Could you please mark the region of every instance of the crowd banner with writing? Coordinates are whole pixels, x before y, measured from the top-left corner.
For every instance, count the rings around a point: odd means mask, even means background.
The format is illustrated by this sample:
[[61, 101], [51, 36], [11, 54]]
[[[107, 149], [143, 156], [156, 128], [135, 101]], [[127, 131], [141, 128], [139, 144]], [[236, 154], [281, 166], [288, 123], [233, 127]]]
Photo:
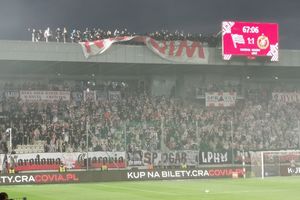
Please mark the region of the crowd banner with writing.
[[[102, 152], [89, 152], [87, 159], [87, 154], [78, 152], [74, 153], [44, 153], [22, 154], [13, 154], [9, 156], [8, 161], [11, 165], [15, 165], [16, 171], [22, 171], [45, 170], [58, 170], [60, 164], [64, 164], [68, 169], [85, 169], [86, 167], [87, 160], [90, 168], [100, 168], [104, 164], [111, 168], [125, 168], [126, 164], [125, 157], [125, 152]], [[0, 167], [3, 167], [4, 154], [0, 154]]]
[[85, 57], [88, 58], [91, 56], [101, 54], [107, 50], [113, 43], [118, 42], [123, 42], [128, 41], [133, 39], [135, 40], [144, 42], [147, 47], [156, 54], [161, 57], [167, 60], [174, 62], [186, 63], [199, 64], [208, 64], [208, 54], [209, 56], [208, 48], [203, 47], [202, 43], [198, 41], [181, 40], [179, 41], [158, 41], [150, 37], [140, 36], [135, 36], [129, 37], [128, 35], [123, 37], [118, 37], [100, 40], [95, 41], [91, 42], [79, 42], [82, 47]]
[[84, 93], [83, 97], [84, 95], [84, 101], [96, 101], [96, 95], [97, 97], [96, 93], [98, 92], [94, 91], [86, 91], [85, 89]]
[[296, 102], [300, 102], [300, 93], [294, 92], [273, 92], [272, 95], [272, 99], [275, 101], [283, 102], [288, 103]]
[[226, 151], [222, 152], [216, 152], [204, 151], [206, 152], [200, 151], [199, 154], [199, 161], [198, 159], [199, 164], [230, 164], [232, 161], [232, 157], [230, 153]]
[[20, 93], [20, 99], [24, 101], [48, 101], [50, 102], [63, 100], [61, 101], [70, 101], [70, 97], [71, 95], [70, 91], [53, 91], [35, 90], [21, 90]]
[[207, 164], [232, 164], [232, 157], [230, 152], [224, 151], [216, 152], [204, 151], [186, 150], [184, 151], [172, 151], [168, 152], [152, 151], [143, 151], [127, 152], [128, 166], [146, 166], [152, 164], [156, 166], [179, 166], [184, 163], [189, 166], [193, 166]]
[[187, 163], [190, 164], [187, 160], [187, 153], [183, 151], [165, 152], [150, 152], [144, 151], [143, 154], [143, 163], [147, 164], [150, 163], [151, 163], [155, 165], [163, 164], [164, 165], [179, 165], [183, 163]]
[[136, 151], [127, 151], [127, 156], [128, 166], [142, 166], [144, 165], [143, 160], [143, 151], [139, 150], [134, 150]]
[[207, 64], [208, 62], [208, 49], [203, 47], [201, 42], [197, 41], [190, 41], [186, 40], [180, 41], [158, 41], [152, 38], [146, 36], [145, 41], [146, 46], [156, 54], [165, 59], [174, 62], [186, 63], [201, 64]]
[[129, 153], [127, 153], [128, 163], [129, 166], [146, 166], [150, 164], [157, 166], [161, 165], [165, 166], [180, 165], [184, 163], [188, 165], [195, 165], [196, 157], [198, 151], [172, 151], [168, 152], [152, 151], [154, 152], [146, 151], [138, 151]]
[[4, 96], [7, 98], [18, 98], [19, 96], [19, 91], [13, 90], [8, 90], [10, 91], [5, 91]]
[[205, 95], [205, 103], [207, 107], [228, 107], [235, 106], [237, 96], [235, 92], [206, 92]]
[[[87, 154], [79, 152], [67, 153], [43, 153], [21, 154], [13, 154], [5, 157], [5, 154], [0, 154], [0, 169], [2, 169], [4, 161], [5, 159], [10, 165], [14, 165], [17, 171], [51, 170], [57, 170], [60, 164], [64, 164], [69, 169], [85, 169], [87, 161], [88, 159], [89, 168], [99, 168], [104, 164], [111, 168], [125, 168], [127, 162], [127, 166], [132, 167], [147, 166], [152, 163], [155, 166], [181, 166], [181, 164], [187, 164], [188, 166], [209, 165], [217, 165], [232, 164], [232, 157], [230, 152], [226, 151], [213, 152], [209, 151], [186, 150], [178, 151], [161, 152], [159, 151], [148, 151], [139, 150], [132, 152], [104, 152], [100, 151], [94, 152], [89, 152], [87, 160]], [[235, 153], [235, 163], [242, 163], [242, 153]], [[249, 159], [244, 160], [248, 163], [251, 161]]]
[[124, 36], [120, 37], [117, 37], [105, 39], [93, 41], [94, 42], [80, 42], [79, 44], [82, 46], [83, 52], [86, 58], [88, 58], [91, 56], [101, 54], [107, 50], [113, 43], [119, 42], [123, 42], [131, 40], [135, 37], [132, 36]]

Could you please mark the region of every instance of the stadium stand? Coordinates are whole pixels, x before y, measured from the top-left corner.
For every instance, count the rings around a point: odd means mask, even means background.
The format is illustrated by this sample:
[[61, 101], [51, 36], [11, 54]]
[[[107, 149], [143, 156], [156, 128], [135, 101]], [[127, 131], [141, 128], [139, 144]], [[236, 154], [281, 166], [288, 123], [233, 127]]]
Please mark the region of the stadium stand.
[[[98, 101], [77, 101], [73, 98], [69, 103], [58, 101], [52, 103], [40, 101], [36, 102], [25, 102], [15, 98], [3, 98], [2, 103], [2, 131], [12, 125], [13, 129], [13, 147], [16, 153], [51, 152], [68, 152], [83, 151], [86, 147], [85, 133], [86, 125], [86, 116], [90, 116], [89, 122], [91, 130], [90, 145], [90, 151], [122, 151], [126, 149], [159, 150], [163, 147], [172, 150], [195, 150], [200, 148], [213, 151], [234, 149], [239, 150], [260, 150], [293, 149], [299, 147], [297, 128], [300, 108], [297, 103], [289, 103], [277, 102], [272, 99], [272, 91], [292, 91], [286, 87], [255, 89], [247, 88], [247, 85], [236, 84], [236, 88], [232, 87], [231, 91], [238, 91], [242, 89], [237, 95], [245, 97], [239, 101], [235, 107], [211, 108], [206, 107], [203, 102], [172, 97], [160, 96], [150, 96], [149, 91], [141, 90], [137, 93], [135, 88], [130, 88], [126, 84], [107, 82], [100, 85], [95, 84], [95, 88], [100, 88], [104, 91], [120, 91], [120, 99], [102, 99]], [[21, 89], [35, 89], [46, 90], [57, 88], [74, 91], [80, 88], [70, 83], [60, 85], [42, 84], [38, 82], [26, 83], [16, 86], [12, 81], [3, 85], [3, 91], [17, 91]], [[207, 85], [202, 85], [202, 91], [229, 91], [228, 86]], [[2, 134], [1, 142], [8, 142], [8, 138]]]
[[[48, 28], [46, 34], [33, 35], [32, 41], [0, 41], [0, 51], [4, 58], [0, 62], [3, 67], [0, 76], [0, 120], [2, 168], [6, 167], [7, 160], [16, 165], [16, 171], [20, 172], [28, 170], [55, 170], [63, 162], [69, 169], [80, 170], [88, 168], [100, 169], [104, 163], [109, 168], [142, 168], [150, 164], [154, 167], [180, 167], [185, 157], [181, 157], [174, 161], [174, 155], [186, 154], [188, 167], [198, 167], [203, 164], [241, 164], [241, 152], [247, 152], [273, 150], [292, 150], [300, 148], [299, 95], [298, 54], [292, 51], [283, 51], [284, 62], [270, 63], [264, 59], [250, 60], [239, 58], [228, 61], [222, 60], [220, 49], [201, 44], [207, 41], [200, 36], [176, 32], [160, 31], [142, 35], [147, 36], [143, 45], [128, 42], [115, 36], [132, 36], [127, 30], [117, 31], [102, 31], [100, 36], [86, 28], [82, 35], [80, 30], [74, 30], [71, 37], [67, 29], [58, 29], [56, 37]], [[91, 41], [98, 39], [114, 37], [99, 44]], [[204, 163], [207, 154], [216, 156], [208, 163]], [[88, 154], [93, 161], [91, 166], [86, 164]], [[155, 162], [146, 159], [150, 156], [158, 156]], [[13, 55], [11, 49], [22, 53]], [[113, 39], [118, 44], [111, 45]], [[221, 161], [220, 155], [227, 158]], [[108, 163], [102, 160], [108, 158]], [[191, 40], [199, 42], [186, 42]]]

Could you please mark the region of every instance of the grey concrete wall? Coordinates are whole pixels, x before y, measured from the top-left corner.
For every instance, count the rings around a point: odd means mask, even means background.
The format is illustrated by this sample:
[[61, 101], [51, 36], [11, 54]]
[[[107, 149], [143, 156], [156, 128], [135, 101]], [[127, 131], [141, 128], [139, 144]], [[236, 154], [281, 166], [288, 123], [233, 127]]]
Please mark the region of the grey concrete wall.
[[[115, 44], [105, 52], [103, 54], [86, 59], [83, 54], [81, 46], [79, 44], [71, 43], [58, 43], [52, 42], [46, 43], [44, 42], [34, 43], [30, 41], [5, 41], [3, 39], [0, 43], [0, 60], [26, 60], [39, 61], [84, 62], [114, 63], [130, 63], [153, 64], [176, 64], [161, 58], [155, 54], [145, 46], [139, 46]], [[209, 52], [208, 65], [217, 65], [221, 66], [225, 65], [250, 65], [279, 66], [300, 67], [300, 50], [280, 50], [279, 55], [279, 62], [265, 63], [254, 61], [223, 61], [221, 55], [221, 49], [215, 48], [209, 48]]]

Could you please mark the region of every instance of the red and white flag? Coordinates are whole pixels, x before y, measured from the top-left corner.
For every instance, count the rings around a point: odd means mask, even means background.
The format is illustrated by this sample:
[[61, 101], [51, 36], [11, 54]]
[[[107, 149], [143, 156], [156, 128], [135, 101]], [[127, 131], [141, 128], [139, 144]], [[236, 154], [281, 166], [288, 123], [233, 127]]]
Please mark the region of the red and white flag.
[[201, 42], [197, 41], [180, 40], [170, 41], [158, 41], [150, 37], [142, 36], [125, 36], [123, 37], [117, 37], [100, 40], [95, 41], [91, 42], [81, 42], [79, 43], [82, 47], [85, 57], [88, 58], [91, 56], [101, 54], [107, 50], [113, 43], [118, 42], [123, 42], [128, 41], [133, 39], [138, 42], [144, 43], [150, 50], [162, 58], [169, 61], [179, 63], [202, 64], [208, 63], [208, 57], [209, 53], [208, 48], [204, 47]]
[[94, 55], [101, 54], [105, 51], [114, 43], [118, 42], [122, 42], [131, 40], [136, 37], [134, 36], [124, 36], [120, 37], [117, 37], [100, 40], [97, 40], [92, 42], [86, 41], [88, 42], [81, 42], [79, 43], [82, 47], [84, 55], [87, 58]]
[[240, 44], [245, 44], [245, 39], [244, 41], [243, 35], [235, 34], [231, 34], [231, 35], [235, 49], [236, 48], [238, 47], [235, 45]]

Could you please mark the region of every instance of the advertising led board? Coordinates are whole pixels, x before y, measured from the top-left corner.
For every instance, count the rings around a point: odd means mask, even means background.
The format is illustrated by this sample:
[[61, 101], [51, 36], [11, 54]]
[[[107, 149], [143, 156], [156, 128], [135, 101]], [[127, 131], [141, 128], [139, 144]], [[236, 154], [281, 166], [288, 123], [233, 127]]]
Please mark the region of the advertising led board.
[[222, 24], [222, 54], [224, 60], [230, 60], [234, 56], [244, 56], [253, 58], [254, 57], [261, 56], [270, 57], [270, 61], [278, 61], [278, 44], [279, 40], [278, 31], [278, 24], [274, 23], [245, 22], [223, 21]]

